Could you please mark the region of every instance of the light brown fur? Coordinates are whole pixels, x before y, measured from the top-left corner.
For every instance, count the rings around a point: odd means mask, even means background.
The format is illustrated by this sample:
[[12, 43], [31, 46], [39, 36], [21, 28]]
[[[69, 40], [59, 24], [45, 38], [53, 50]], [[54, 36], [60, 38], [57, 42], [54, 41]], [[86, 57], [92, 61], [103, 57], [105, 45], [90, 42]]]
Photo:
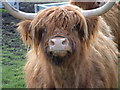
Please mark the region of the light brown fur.
[[[109, 25], [112, 31], [112, 33], [115, 37], [114, 40], [118, 45], [119, 47], [118, 47], [120, 51], [120, 31], [119, 28], [120, 22], [119, 18], [120, 12], [119, 10], [120, 6], [117, 2], [112, 9], [105, 14], [101, 16], [105, 19], [105, 20], [107, 24], [108, 25]], [[87, 10], [94, 9], [99, 7], [98, 4], [94, 3], [99, 1], [100, 0], [95, 0], [91, 2], [70, 2], [71, 4], [79, 6], [79, 7], [84, 9]], [[108, 0], [102, 0], [105, 1], [110, 1]]]
[[[75, 8], [66, 6], [67, 7], [52, 7], [46, 10], [40, 11], [38, 15], [31, 21], [24, 21], [18, 24], [19, 25], [18, 29], [24, 42], [25, 43], [30, 46], [31, 46], [31, 48], [27, 55], [27, 62], [25, 66], [26, 82], [27, 87], [30, 88], [117, 88], [117, 72], [118, 74], [117, 67], [117, 50], [116, 45], [113, 41], [112, 35], [111, 35], [109, 26], [105, 24], [101, 24], [106, 22], [101, 18], [103, 17], [96, 17], [84, 18], [84, 16], [77, 10]], [[63, 63], [59, 66], [53, 64], [50, 60], [45, 53], [44, 48], [46, 47], [47, 43], [46, 43], [48, 39], [52, 36], [56, 34], [56, 32], [61, 32], [65, 35], [70, 39], [74, 41], [75, 47], [75, 53]], [[87, 39], [84, 37], [86, 33], [85, 33], [84, 29], [87, 22], [88, 28], [88, 37]], [[105, 36], [102, 30], [107, 29], [105, 32], [109, 34], [109, 36]], [[43, 32], [41, 28], [45, 28], [44, 35], [40, 34], [43, 33]], [[72, 27], [76, 26], [74, 25], [79, 25], [76, 29]]]

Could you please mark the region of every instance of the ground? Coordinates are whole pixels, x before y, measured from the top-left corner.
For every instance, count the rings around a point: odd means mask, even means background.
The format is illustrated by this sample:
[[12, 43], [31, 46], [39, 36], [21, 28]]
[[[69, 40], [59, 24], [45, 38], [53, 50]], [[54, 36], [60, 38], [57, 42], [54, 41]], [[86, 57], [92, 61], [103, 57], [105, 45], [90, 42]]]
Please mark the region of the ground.
[[25, 47], [20, 39], [20, 37], [16, 30], [16, 23], [20, 22], [18, 21], [20, 20], [16, 19], [7, 13], [3, 13], [2, 16], [2, 77], [3, 81], [2, 79], [3, 88], [16, 88], [25, 87], [23, 67], [25, 62], [25, 55], [26, 51]]
[[[20, 38], [20, 36], [16, 29], [17, 28], [16, 24], [21, 21], [13, 17], [4, 10], [0, 10], [3, 11], [2, 14], [2, 85], [3, 83], [2, 87], [5, 88], [24, 88], [25, 86], [24, 74], [24, 70], [23, 70], [26, 60], [25, 61], [25, 56], [27, 51], [27, 47], [25, 46]], [[33, 4], [30, 5], [30, 4], [26, 3], [20, 3], [20, 10], [23, 10], [24, 11], [25, 6], [27, 7], [26, 12], [32, 12], [34, 11], [33, 6]], [[26, 5], [29, 5], [29, 6], [28, 8]], [[30, 8], [32, 9], [29, 9]]]
[[[3, 83], [2, 87], [5, 88], [25, 88], [24, 69], [23, 71], [23, 69], [26, 61], [25, 58], [27, 50], [27, 47], [25, 46], [20, 38], [20, 36], [16, 29], [17, 28], [16, 24], [21, 21], [13, 17], [6, 12], [6, 10], [2, 10], [0, 8], [0, 14], [1, 12], [2, 11], [2, 83]], [[31, 4], [29, 3], [20, 3], [20, 10], [22, 10], [28, 12], [34, 12], [33, 6], [32, 2]]]

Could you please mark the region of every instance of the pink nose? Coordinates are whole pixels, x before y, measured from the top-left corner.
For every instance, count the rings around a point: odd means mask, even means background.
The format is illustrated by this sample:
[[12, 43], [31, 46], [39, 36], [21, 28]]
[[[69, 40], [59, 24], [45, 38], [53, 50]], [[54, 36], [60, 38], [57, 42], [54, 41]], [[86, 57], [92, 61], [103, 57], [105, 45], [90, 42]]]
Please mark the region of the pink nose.
[[49, 51], [53, 53], [60, 54], [61, 53], [65, 53], [67, 51], [71, 51], [71, 49], [69, 41], [67, 38], [60, 37], [56, 37], [54, 38], [49, 40]]

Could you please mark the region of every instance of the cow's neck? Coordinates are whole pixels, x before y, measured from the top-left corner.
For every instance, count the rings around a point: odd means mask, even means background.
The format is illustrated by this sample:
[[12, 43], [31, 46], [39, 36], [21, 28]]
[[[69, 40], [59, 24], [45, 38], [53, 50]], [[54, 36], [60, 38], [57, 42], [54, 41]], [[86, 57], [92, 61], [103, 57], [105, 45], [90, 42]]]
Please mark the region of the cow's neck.
[[53, 82], [54, 82], [55, 88], [62, 88], [62, 87], [66, 88], [70, 88], [70, 87], [72, 88], [75, 87], [73, 88], [77, 87], [75, 88], [81, 87], [85, 88], [86, 87], [90, 87], [90, 85], [89, 85], [91, 80], [89, 79], [91, 79], [90, 68], [92, 67], [87, 67], [92, 65], [87, 65], [91, 63], [86, 62], [88, 61], [84, 59], [84, 61], [80, 62], [82, 60], [75, 60], [77, 61], [73, 63], [66, 67], [62, 66], [61, 67], [57, 66], [51, 66], [51, 74]]

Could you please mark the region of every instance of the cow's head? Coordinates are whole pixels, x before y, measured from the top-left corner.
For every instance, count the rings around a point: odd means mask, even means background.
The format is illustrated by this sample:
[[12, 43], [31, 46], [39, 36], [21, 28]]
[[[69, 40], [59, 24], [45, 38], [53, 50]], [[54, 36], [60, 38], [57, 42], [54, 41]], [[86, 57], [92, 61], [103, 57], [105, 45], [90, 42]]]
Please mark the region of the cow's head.
[[[13, 12], [17, 15], [14, 15], [17, 17], [18, 12], [20, 12], [21, 16], [19, 14], [19, 18], [22, 19], [31, 19], [32, 17], [32, 20], [25, 20], [18, 24], [18, 29], [24, 42], [28, 45], [32, 47], [37, 51], [35, 52], [39, 52], [39, 50], [42, 50], [48, 61], [49, 60], [53, 63], [57, 65], [59, 65], [64, 62], [65, 64], [66, 60], [68, 65], [69, 63], [69, 62], [73, 61], [75, 57], [77, 58], [81, 58], [77, 56], [84, 56], [84, 54], [86, 46], [88, 39], [90, 39], [90, 35], [93, 30], [91, 29], [95, 29], [95, 22], [98, 20], [93, 20], [94, 23], [93, 24], [89, 22], [86, 18], [93, 16], [100, 15], [103, 13], [104, 13], [110, 9], [113, 5], [115, 3], [109, 3], [108, 1], [107, 5], [104, 6], [95, 10], [82, 10], [78, 7], [77, 6], [69, 5], [57, 7], [51, 7], [41, 11], [36, 15], [34, 14], [28, 14], [22, 13], [24, 12], [17, 11], [12, 8]], [[90, 27], [94, 26], [93, 28]], [[109, 4], [109, 8], [108, 6]]]
[[[95, 8], [98, 8], [102, 6], [105, 4], [106, 0], [70, 0], [70, 3], [74, 5], [76, 5], [86, 10], [95, 9]], [[107, 0], [107, 1], [109, 1]]]
[[[84, 47], [83, 47], [85, 43], [88, 38], [88, 33], [87, 24], [85, 18], [76, 7], [75, 9], [74, 6], [70, 6], [66, 5], [68, 6], [55, 7], [51, 7], [51, 8], [40, 11], [34, 19], [30, 21], [24, 21], [20, 23], [18, 28], [24, 41], [26, 44], [30, 44], [32, 46], [39, 52], [38, 49], [41, 48], [42, 48], [42, 50], [46, 56], [50, 60], [56, 64], [60, 64], [66, 60], [72, 58], [73, 55], [74, 57], [74, 54], [80, 54], [83, 50]], [[83, 53], [81, 53], [81, 54], [82, 56]]]

